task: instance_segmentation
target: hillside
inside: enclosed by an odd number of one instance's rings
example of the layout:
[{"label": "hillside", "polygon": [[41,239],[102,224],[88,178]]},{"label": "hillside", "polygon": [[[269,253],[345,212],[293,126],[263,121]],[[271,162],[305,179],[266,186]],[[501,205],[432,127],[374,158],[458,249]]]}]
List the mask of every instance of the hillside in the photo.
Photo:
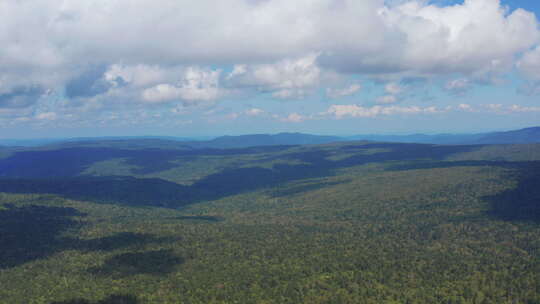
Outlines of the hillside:
[{"label": "hillside", "polygon": [[483,144],[515,144],[532,143],[536,143],[540,142],[540,127],[532,127],[513,131],[489,133],[484,135],[475,141],[476,143]]},{"label": "hillside", "polygon": [[0,146],[13,147],[78,147],[82,146],[89,147],[93,146],[140,149],[144,148],[175,149],[192,149],[211,148],[220,149],[243,148],[259,146],[286,145],[298,145],[321,144],[348,141],[363,141],[410,143],[437,144],[462,145],[473,144],[515,144],[540,143],[540,127],[533,127],[524,129],[502,132],[496,132],[472,134],[436,134],[432,135],[422,134],[398,135],[379,135],[331,136],[316,135],[299,133],[257,134],[253,134],[234,136],[223,136],[211,139],[197,139],[182,137],[151,136],[129,137],[90,137],[84,138],[19,140],[11,139],[0,139]]},{"label": "hillside", "polygon": [[84,146],[104,146],[146,148],[183,148],[187,147],[196,148],[216,148],[220,149],[237,148],[243,148],[257,146],[286,145],[319,144],[328,143],[342,140],[344,139],[336,136],[326,136],[297,133],[280,133],[278,134],[255,134],[235,136],[223,136],[211,139],[198,139],[179,137],[151,136],[131,137],[97,137],[57,139],[31,139],[27,140],[7,139],[0,139],[0,145],[16,147],[37,147],[50,146],[54,147],[61,146],[67,147]]},{"label": "hillside", "polygon": [[515,144],[540,143],[540,127],[532,127],[523,129],[503,132],[495,132],[472,134],[438,134],[430,135],[422,134],[400,135],[358,135],[346,138],[350,140],[365,140],[385,142],[419,143],[432,144],[506,144]]},{"label": "hillside", "polygon": [[258,146],[285,145],[321,144],[339,141],[342,139],[336,136],[325,136],[297,133],[280,133],[275,135],[265,134],[259,134],[235,136],[222,136],[209,141],[195,142],[189,143],[194,147],[219,148],[240,148]]},{"label": "hillside", "polygon": [[6,303],[70,304],[81,303],[414,303],[537,303],[540,299],[540,144],[514,145],[445,145],[351,142],[310,145],[284,145],[229,149],[154,147],[127,140],[110,145],[61,145],[10,150],[0,157],[0,299]]}]

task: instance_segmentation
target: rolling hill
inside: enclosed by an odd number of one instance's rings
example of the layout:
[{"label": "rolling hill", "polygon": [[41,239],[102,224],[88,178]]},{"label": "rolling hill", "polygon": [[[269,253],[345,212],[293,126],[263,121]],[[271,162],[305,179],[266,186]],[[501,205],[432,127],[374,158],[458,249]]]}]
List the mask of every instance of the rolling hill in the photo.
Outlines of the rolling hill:
[{"label": "rolling hill", "polygon": [[27,140],[7,139],[0,139],[0,145],[7,146],[32,147],[49,146],[108,146],[140,148],[191,148],[195,149],[206,148],[226,149],[235,148],[242,148],[258,146],[285,145],[297,145],[320,144],[345,141],[356,141],[363,140],[381,142],[390,142],[461,145],[472,144],[513,144],[540,143],[540,126],[503,132],[496,132],[473,134],[436,134],[432,135],[422,134],[398,135],[373,135],[337,136],[327,136],[298,133],[254,134],[235,136],[222,136],[210,139],[200,139],[196,140],[192,138],[164,136],[116,137],[95,137],[60,139],[31,139]]},{"label": "rolling hill", "polygon": [[[345,142],[303,145],[278,145],[224,149],[222,144],[234,145],[234,140],[223,138],[214,143],[221,148],[183,146],[180,142],[146,139],[58,144],[35,148],[15,148],[0,155],[0,302],[49,304],[112,303],[144,304],[149,303],[537,303],[540,299],[540,144],[512,145],[441,145],[406,143]],[[292,138],[287,135],[273,143],[290,143]],[[248,144],[259,143],[258,136]]]},{"label": "rolling hill", "polygon": [[502,132],[494,132],[474,134],[441,134],[429,135],[423,134],[401,135],[358,135],[346,138],[350,140],[365,140],[385,142],[421,143],[432,144],[515,144],[540,143],[540,127],[533,127],[524,129]]}]

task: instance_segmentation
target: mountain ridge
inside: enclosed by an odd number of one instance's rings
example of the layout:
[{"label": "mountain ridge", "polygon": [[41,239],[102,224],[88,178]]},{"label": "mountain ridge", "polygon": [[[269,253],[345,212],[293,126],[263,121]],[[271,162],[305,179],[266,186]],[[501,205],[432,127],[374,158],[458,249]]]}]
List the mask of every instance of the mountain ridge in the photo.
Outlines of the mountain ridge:
[{"label": "mountain ridge", "polygon": [[169,147],[200,149],[205,148],[224,149],[279,145],[298,145],[321,144],[344,141],[356,141],[361,140],[379,142],[459,145],[468,144],[514,144],[540,143],[540,127],[530,127],[521,129],[507,131],[470,134],[453,134],[447,133],[430,135],[426,134],[387,135],[367,134],[344,136],[319,135],[294,132],[286,132],[274,134],[251,134],[231,136],[227,135],[203,140],[187,137],[161,136],[125,136],[103,137],[83,137],[64,139],[32,139],[24,140],[10,139],[0,140],[0,146],[9,147],[19,146],[24,147],[60,146],[120,145],[139,148],[144,147],[152,148]]}]

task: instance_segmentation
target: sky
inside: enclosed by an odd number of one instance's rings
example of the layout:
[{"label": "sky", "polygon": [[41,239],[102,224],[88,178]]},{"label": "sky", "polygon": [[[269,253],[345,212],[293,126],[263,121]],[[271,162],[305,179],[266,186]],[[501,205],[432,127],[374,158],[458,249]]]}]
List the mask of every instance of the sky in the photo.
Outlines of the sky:
[{"label": "sky", "polygon": [[361,0],[197,0],[94,0],[76,1],[54,0],[0,0],[0,138],[48,138],[52,137],[161,135],[166,136],[209,136],[288,132],[342,135],[364,134],[467,133],[516,129],[540,125],[540,7],[540,1],[510,0]]}]

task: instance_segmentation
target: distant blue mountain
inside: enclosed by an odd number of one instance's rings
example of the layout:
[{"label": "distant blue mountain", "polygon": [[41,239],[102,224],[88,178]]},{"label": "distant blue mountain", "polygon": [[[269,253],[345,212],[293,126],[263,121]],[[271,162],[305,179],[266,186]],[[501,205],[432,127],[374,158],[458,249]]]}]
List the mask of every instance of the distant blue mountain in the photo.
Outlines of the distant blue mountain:
[{"label": "distant blue mountain", "polygon": [[5,146],[35,147],[46,145],[55,144],[77,143],[108,142],[117,141],[156,140],[160,140],[181,142],[192,141],[197,140],[197,138],[190,138],[166,136],[109,136],[105,137],[87,137],[65,138],[55,138],[33,139],[0,139],[0,145]]},{"label": "distant blue mountain", "polygon": [[65,139],[55,139],[50,138],[46,139],[0,139],[0,145],[3,146],[12,146],[29,147],[33,147],[45,145],[60,142],[64,140]]},{"label": "distant blue mountain", "polygon": [[188,143],[194,147],[215,148],[219,148],[223,149],[228,148],[240,148],[256,146],[287,145],[321,144],[339,141],[343,141],[343,138],[335,136],[325,136],[297,133],[280,133],[275,135],[265,134],[259,134],[235,136],[222,136],[209,141],[192,142]]},{"label": "distant blue mountain", "polygon": [[423,134],[401,135],[358,135],[345,138],[349,140],[364,140],[386,142],[418,143],[435,144],[512,144],[535,143],[540,143],[540,127],[533,127],[524,129],[502,132],[497,132],[474,134],[441,134],[429,135]]},{"label": "distant blue mountain", "polygon": [[500,132],[488,133],[483,136],[476,141],[476,143],[483,144],[512,144],[535,143],[540,143],[540,127],[532,127],[518,130],[504,132]]},{"label": "distant blue mountain", "polygon": [[66,139],[34,139],[24,140],[10,139],[0,140],[0,146],[14,146],[33,147],[47,145],[76,146],[112,146],[120,148],[177,148],[184,149],[213,148],[220,149],[253,147],[257,146],[290,145],[321,144],[340,141],[353,141],[362,140],[382,142],[441,144],[459,145],[466,144],[507,144],[540,143],[540,126],[523,129],[503,132],[497,132],[474,134],[440,134],[430,135],[422,134],[400,135],[359,135],[347,137],[327,136],[298,133],[258,134],[234,136],[223,136],[212,139],[198,140],[192,138],[159,136],[117,137],[86,137]]},{"label": "distant blue mountain", "polygon": [[362,140],[382,142],[412,143],[437,144],[469,144],[474,143],[486,134],[440,134],[430,135],[422,134],[400,135],[370,135],[358,135],[347,137],[347,140]]}]

